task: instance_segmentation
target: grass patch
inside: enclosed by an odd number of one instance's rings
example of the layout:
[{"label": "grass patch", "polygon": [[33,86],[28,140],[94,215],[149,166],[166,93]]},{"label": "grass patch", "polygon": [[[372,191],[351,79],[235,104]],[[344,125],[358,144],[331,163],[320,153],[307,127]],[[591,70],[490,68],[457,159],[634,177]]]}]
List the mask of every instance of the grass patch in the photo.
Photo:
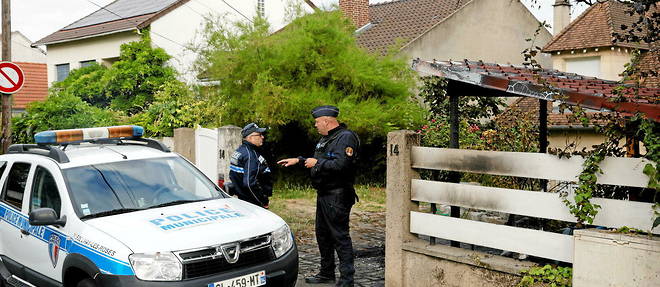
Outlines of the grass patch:
[{"label": "grass patch", "polygon": [[[313,238],[314,234],[315,207],[316,205],[316,190],[309,186],[299,185],[287,183],[283,183],[274,188],[273,195],[270,199],[270,210],[281,217],[288,223],[298,240],[309,238]],[[354,207],[355,210],[370,212],[381,212],[385,211],[385,188],[372,185],[360,185],[355,187],[360,200]]]},{"label": "grass patch", "polygon": [[377,186],[369,185],[361,185],[356,187],[356,192],[360,200],[354,207],[366,211],[371,211],[376,212],[385,211],[385,205],[386,201],[385,188]]},{"label": "grass patch", "polygon": [[299,185],[289,183],[286,183],[278,185],[274,188],[273,195],[271,200],[302,199],[316,199],[316,191],[311,186]]}]

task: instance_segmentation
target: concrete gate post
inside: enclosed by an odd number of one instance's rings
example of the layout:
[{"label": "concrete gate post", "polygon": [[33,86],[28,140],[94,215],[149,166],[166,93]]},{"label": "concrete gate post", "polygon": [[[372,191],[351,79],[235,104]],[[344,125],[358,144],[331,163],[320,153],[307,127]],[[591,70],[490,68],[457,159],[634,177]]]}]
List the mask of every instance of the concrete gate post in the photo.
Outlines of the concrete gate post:
[{"label": "concrete gate post", "polygon": [[404,272],[403,252],[402,248],[404,242],[411,241],[417,239],[414,235],[410,233],[410,210],[418,210],[418,203],[411,201],[411,180],[419,177],[418,173],[411,168],[411,147],[420,145],[420,136],[412,131],[405,130],[401,130],[388,133],[387,150],[386,208],[385,286],[390,287],[403,286]]},{"label": "concrete gate post", "polygon": [[229,170],[230,160],[232,155],[237,148],[241,145],[242,141],[241,132],[241,128],[231,125],[227,125],[229,126],[224,126],[217,129],[218,149],[218,172],[220,180],[229,181]]},{"label": "concrete gate post", "polygon": [[174,130],[174,151],[182,156],[188,160],[195,165],[195,133],[194,129],[190,128],[178,128]]}]

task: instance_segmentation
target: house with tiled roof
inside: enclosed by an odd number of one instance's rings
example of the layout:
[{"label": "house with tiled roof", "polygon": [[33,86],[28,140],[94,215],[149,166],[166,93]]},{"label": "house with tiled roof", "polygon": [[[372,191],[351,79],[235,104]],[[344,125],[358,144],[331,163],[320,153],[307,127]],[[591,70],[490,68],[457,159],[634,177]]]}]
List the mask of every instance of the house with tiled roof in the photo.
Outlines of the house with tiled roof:
[{"label": "house with tiled roof", "polygon": [[271,1],[257,0],[228,0],[224,1],[204,0],[116,0],[111,3],[37,41],[32,46],[45,46],[48,53],[47,67],[49,84],[67,77],[70,70],[85,66],[95,62],[104,65],[109,65],[118,60],[121,44],[139,40],[143,31],[149,31],[153,45],[164,49],[173,58],[167,63],[178,71],[184,81],[195,81],[196,75],[192,65],[198,56],[190,47],[199,45],[203,37],[204,24],[209,20],[240,21],[251,21],[258,13],[268,20],[274,31],[286,25],[288,11],[291,3],[298,3],[307,11],[313,11],[308,1],[298,0],[275,0]]},{"label": "house with tiled roof", "polygon": [[[617,41],[613,34],[627,34],[621,26],[630,27],[638,19],[638,15],[632,16],[627,12],[633,7],[617,1],[611,0],[594,4],[573,21],[565,24],[559,23],[555,25],[556,31],[560,30],[548,44],[543,48],[543,52],[551,54],[553,68],[562,71],[569,72],[616,81],[621,80],[620,74],[625,70],[624,65],[630,62],[633,50],[638,49],[644,54],[648,53],[651,47],[647,44]],[[644,55],[642,61],[644,66],[655,64],[657,70],[658,56],[657,50],[654,55]],[[570,7],[568,0],[556,0],[555,8],[559,6]],[[562,13],[569,13],[569,8],[564,9],[555,9],[555,17]],[[651,79],[648,84],[657,83],[657,79]]]},{"label": "house with tiled roof", "polygon": [[31,41],[19,31],[13,31],[11,37],[11,56],[12,62],[16,63],[22,70],[25,78],[23,87],[17,92],[12,95],[12,113],[19,113],[24,111],[27,104],[31,102],[43,100],[47,97],[47,77],[46,62],[47,58],[45,50],[35,47],[31,47]]},{"label": "house with tiled roof", "polygon": [[[535,31],[539,26],[539,22],[524,5],[518,1],[502,0],[397,0],[369,5],[368,0],[339,0],[339,7],[356,25],[357,43],[368,51],[378,54],[395,53],[411,58],[432,59],[478,59],[488,62],[519,64],[523,62],[522,51],[531,45],[524,39],[533,37]],[[551,35],[546,29],[542,29],[536,39],[535,46],[542,46],[550,41]],[[549,67],[551,63],[548,55],[536,59],[544,66]]]},{"label": "house with tiled roof", "polygon": [[[613,87],[619,86],[622,79],[620,75],[625,69],[624,65],[630,62],[633,50],[638,49],[642,51],[639,67],[643,70],[659,69],[658,52],[649,53],[650,48],[647,44],[616,42],[613,33],[623,33],[622,25],[629,27],[637,18],[626,13],[629,7],[617,1],[607,1],[594,4],[573,21],[569,23],[570,2],[566,0],[556,0],[554,7],[554,37],[542,50],[551,56],[553,69],[559,73],[567,73],[567,81],[557,83],[557,87],[581,93],[588,92],[606,97],[614,97]],[[592,125],[583,126],[581,123],[573,121],[567,110],[565,114],[560,113],[558,102],[553,104],[548,101],[547,114],[549,135],[548,139],[550,147],[563,148],[569,143],[574,143],[577,149],[588,148],[605,140],[604,136],[597,133]],[[657,98],[660,91],[657,78],[649,77],[642,82],[646,85],[639,90],[640,101],[657,105]],[[536,98],[519,98],[509,106],[510,110],[524,111],[538,120],[539,102]],[[592,116],[603,111],[586,108],[587,115]],[[641,146],[642,154],[645,147]]]}]

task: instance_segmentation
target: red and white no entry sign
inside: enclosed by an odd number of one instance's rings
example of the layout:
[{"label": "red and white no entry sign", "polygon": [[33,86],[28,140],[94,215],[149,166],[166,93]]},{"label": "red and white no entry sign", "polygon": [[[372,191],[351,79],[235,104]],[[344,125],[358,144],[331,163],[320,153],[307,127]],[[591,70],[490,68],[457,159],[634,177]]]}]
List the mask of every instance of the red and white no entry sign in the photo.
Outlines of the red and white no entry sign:
[{"label": "red and white no entry sign", "polygon": [[24,83],[24,74],[18,65],[11,62],[0,62],[0,92],[10,94],[14,93],[21,89]]}]

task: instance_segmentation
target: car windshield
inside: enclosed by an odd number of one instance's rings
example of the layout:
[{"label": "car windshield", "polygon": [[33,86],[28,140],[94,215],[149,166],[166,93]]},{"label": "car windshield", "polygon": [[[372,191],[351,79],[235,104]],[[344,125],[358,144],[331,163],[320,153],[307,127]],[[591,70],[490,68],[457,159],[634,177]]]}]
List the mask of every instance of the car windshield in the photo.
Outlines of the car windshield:
[{"label": "car windshield", "polygon": [[67,182],[75,209],[79,217],[84,218],[96,217],[156,207],[224,197],[223,193],[209,180],[189,163],[178,157],[161,158],[134,160],[91,165],[76,167],[62,170]]}]

